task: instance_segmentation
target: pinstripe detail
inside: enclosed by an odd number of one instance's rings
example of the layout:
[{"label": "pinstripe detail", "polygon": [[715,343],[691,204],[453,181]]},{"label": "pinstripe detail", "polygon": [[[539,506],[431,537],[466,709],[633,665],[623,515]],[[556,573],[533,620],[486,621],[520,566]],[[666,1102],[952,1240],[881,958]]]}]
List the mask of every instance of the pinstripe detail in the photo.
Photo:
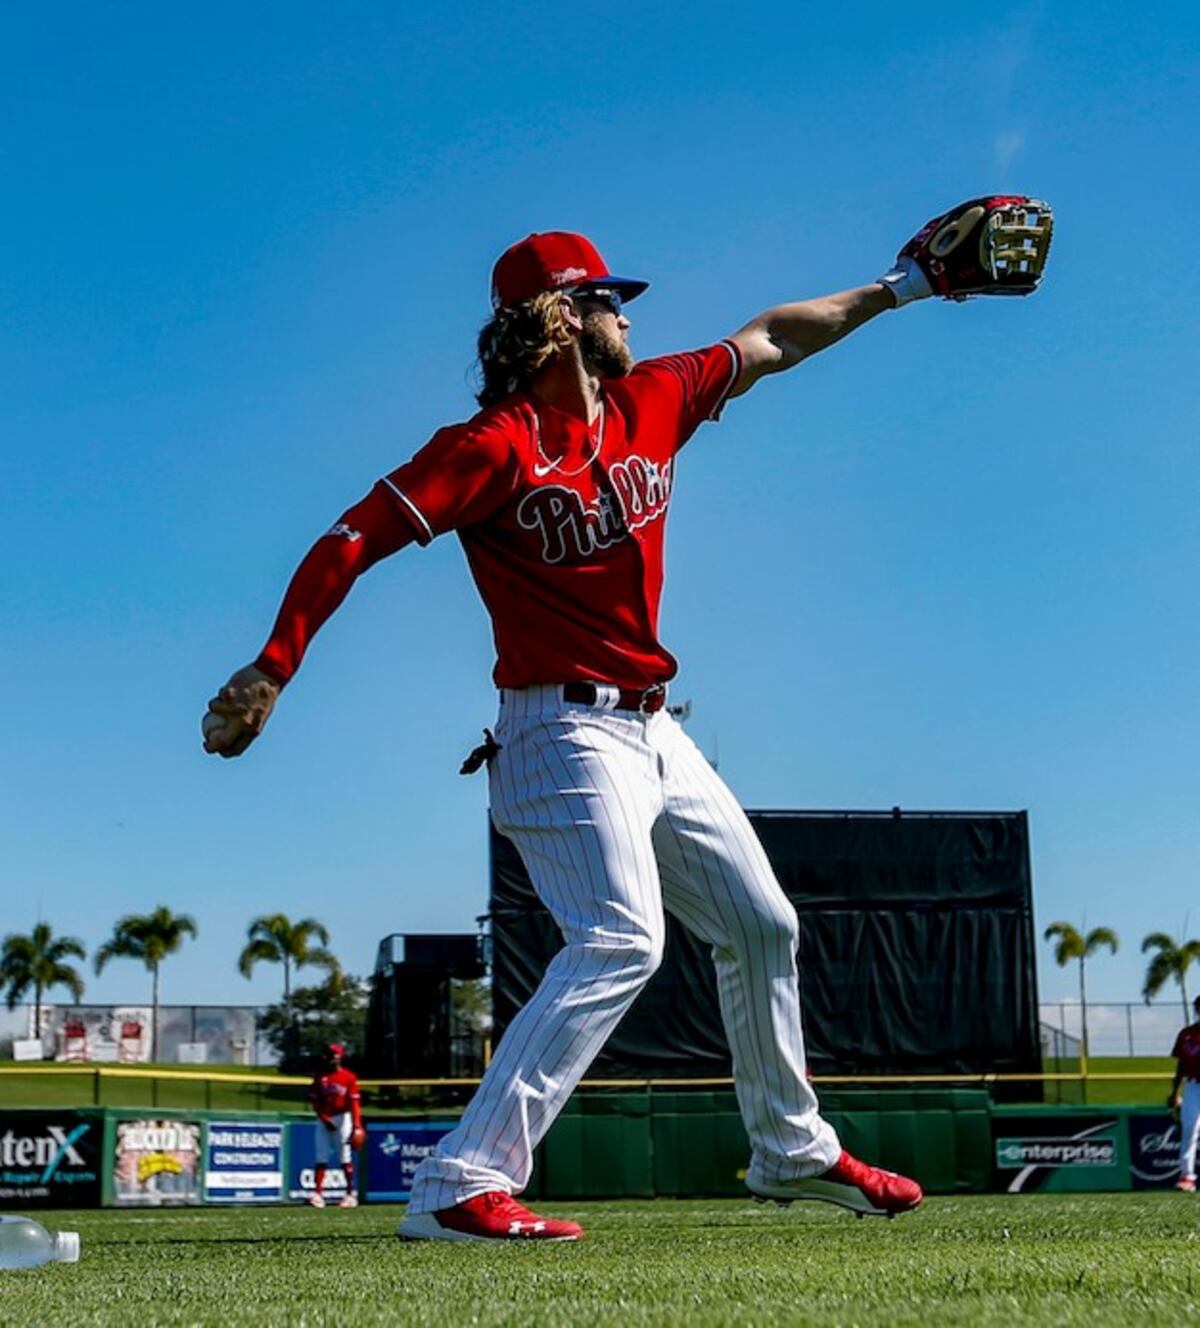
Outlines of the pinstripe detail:
[{"label": "pinstripe detail", "polygon": [[430,524],[424,515],[408,496],[385,475],[382,481],[404,505],[418,523],[425,536],[421,542],[425,544],[431,542],[434,537],[434,532]]},{"label": "pinstripe detail", "polygon": [[561,688],[548,686],[504,692],[496,734],[502,748],[490,767],[491,815],[496,828],[515,842],[538,894],[563,932],[564,941],[533,997],[511,1022],[462,1121],[416,1172],[410,1210],[416,1214],[450,1206],[489,1189],[517,1192],[528,1182],[533,1151],[603,1044],[662,960],[666,908],[713,947],[721,1009],[733,1055],[739,1105],[752,1143],[751,1177],[771,1181],[818,1173],[837,1161],[840,1145],[820,1113],[806,1076],[795,962],[797,920],[746,817],[726,786],[672,717],[632,715],[562,702]]},{"label": "pinstripe detail", "polygon": [[1188,1078],[1182,1084],[1182,1097],[1180,1117],[1180,1175],[1182,1179],[1196,1179],[1197,1146],[1200,1135],[1200,1082]]}]

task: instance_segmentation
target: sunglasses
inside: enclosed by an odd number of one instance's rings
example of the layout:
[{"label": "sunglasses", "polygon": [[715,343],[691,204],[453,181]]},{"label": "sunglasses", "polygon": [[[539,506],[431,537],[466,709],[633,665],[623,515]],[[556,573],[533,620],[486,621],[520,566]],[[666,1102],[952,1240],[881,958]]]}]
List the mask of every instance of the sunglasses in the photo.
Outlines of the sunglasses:
[{"label": "sunglasses", "polygon": [[620,294],[615,290],[604,288],[587,288],[572,292],[572,298],[576,301],[601,306],[605,311],[610,312],[616,316],[620,316],[622,309],[622,300]]}]

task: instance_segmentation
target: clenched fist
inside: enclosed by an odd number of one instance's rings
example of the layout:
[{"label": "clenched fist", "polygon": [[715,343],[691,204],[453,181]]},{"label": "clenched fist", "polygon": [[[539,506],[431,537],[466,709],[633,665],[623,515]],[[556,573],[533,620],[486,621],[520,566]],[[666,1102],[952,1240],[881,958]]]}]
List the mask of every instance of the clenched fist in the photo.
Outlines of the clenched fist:
[{"label": "clenched fist", "polygon": [[204,751],[227,758],[241,755],[263,729],[275,705],[281,688],[277,681],[251,664],[235,672],[209,704],[202,721]]}]

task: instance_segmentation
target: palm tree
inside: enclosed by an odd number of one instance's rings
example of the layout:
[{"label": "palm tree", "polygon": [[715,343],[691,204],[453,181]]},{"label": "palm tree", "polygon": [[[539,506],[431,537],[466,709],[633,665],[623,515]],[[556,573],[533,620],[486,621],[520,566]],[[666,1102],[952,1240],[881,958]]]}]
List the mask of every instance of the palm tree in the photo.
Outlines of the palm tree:
[{"label": "palm tree", "polygon": [[[252,921],[247,931],[248,941],[238,959],[238,971],[249,980],[254,966],[258,962],[282,963],[283,967],[284,987],[284,1006],[290,1008],[292,967],[313,966],[323,967],[331,974],[337,973],[340,967],[334,955],[326,948],[329,944],[329,933],[323,924],[312,918],[305,918],[293,923],[288,916],[281,914],[259,916]],[[312,945],[315,939],[320,946]]]},{"label": "palm tree", "polygon": [[68,987],[76,1003],[82,998],[85,985],[76,968],[62,962],[67,957],[86,958],[82,942],[72,937],[54,937],[50,924],[38,922],[29,936],[11,933],[4,938],[0,952],[0,988],[7,987],[6,1005],[11,1011],[32,986],[35,996],[35,1038],[41,1038],[41,1009],[43,992],[59,985]]},{"label": "palm tree", "polygon": [[153,975],[151,1060],[156,1060],[158,1051],[159,998],[160,967],[164,959],[180,949],[185,937],[196,938],[198,931],[194,918],[185,914],[174,915],[168,907],[160,905],[149,915],[126,915],[116,923],[112,937],[98,949],[94,957],[95,970],[98,975],[110,959],[120,957],[140,960]]},{"label": "palm tree", "polygon": [[1115,955],[1119,946],[1119,938],[1113,930],[1105,927],[1097,927],[1084,934],[1065,921],[1056,921],[1045,930],[1044,939],[1048,941],[1055,940],[1054,959],[1061,968],[1072,960],[1079,960],[1079,974],[1081,1015],[1081,1058],[1086,1061],[1088,1046],[1087,1005],[1086,990],[1086,960],[1102,947],[1108,947]]},{"label": "palm tree", "polygon": [[1185,1024],[1191,1021],[1186,982],[1186,972],[1193,960],[1200,960],[1200,940],[1193,939],[1177,944],[1172,937],[1162,932],[1150,933],[1144,938],[1141,949],[1143,953],[1153,950],[1157,951],[1148,966],[1142,993],[1144,1000],[1148,1005],[1152,998],[1172,977],[1180,984]]},{"label": "palm tree", "polygon": [[[238,969],[248,980],[257,962],[282,963],[284,972],[283,1018],[286,1056],[294,1056],[298,1045],[298,1033],[292,1008],[291,977],[292,969],[310,965],[325,968],[332,979],[340,974],[339,963],[328,949],[329,933],[322,923],[312,918],[306,918],[294,923],[284,913],[256,917],[247,929],[248,941],[238,959]],[[319,946],[312,945],[314,940],[320,942]]]}]

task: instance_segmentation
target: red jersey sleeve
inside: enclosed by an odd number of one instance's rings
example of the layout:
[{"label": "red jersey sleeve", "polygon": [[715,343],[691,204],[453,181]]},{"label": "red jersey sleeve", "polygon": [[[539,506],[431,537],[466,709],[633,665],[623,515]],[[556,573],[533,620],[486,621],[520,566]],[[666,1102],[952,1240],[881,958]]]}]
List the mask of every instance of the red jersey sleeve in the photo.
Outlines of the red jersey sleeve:
[{"label": "red jersey sleeve", "polygon": [[400,515],[383,484],[378,484],[363,500],[345,512],[326,534],[314,544],[292,578],[269,639],[254,664],[283,685],[294,675],[313,636],[346,596],[357,577],[375,563],[414,540],[413,524]]},{"label": "red jersey sleeve", "polygon": [[1176,1059],[1180,1059],[1185,1053],[1185,1042],[1188,1029],[1184,1028],[1177,1036],[1171,1052],[1171,1056]]},{"label": "red jersey sleeve", "polygon": [[655,399],[655,407],[674,419],[676,430],[673,450],[680,450],[704,421],[718,419],[725,403],[741,373],[741,356],[731,341],[723,341],[706,349],[670,355],[640,362],[630,376],[629,388],[636,395],[643,393]]},{"label": "red jersey sleeve", "polygon": [[381,480],[411,524],[421,545],[448,531],[477,524],[495,513],[515,490],[519,472],[512,437],[497,419],[485,416],[440,430],[411,460]]}]

